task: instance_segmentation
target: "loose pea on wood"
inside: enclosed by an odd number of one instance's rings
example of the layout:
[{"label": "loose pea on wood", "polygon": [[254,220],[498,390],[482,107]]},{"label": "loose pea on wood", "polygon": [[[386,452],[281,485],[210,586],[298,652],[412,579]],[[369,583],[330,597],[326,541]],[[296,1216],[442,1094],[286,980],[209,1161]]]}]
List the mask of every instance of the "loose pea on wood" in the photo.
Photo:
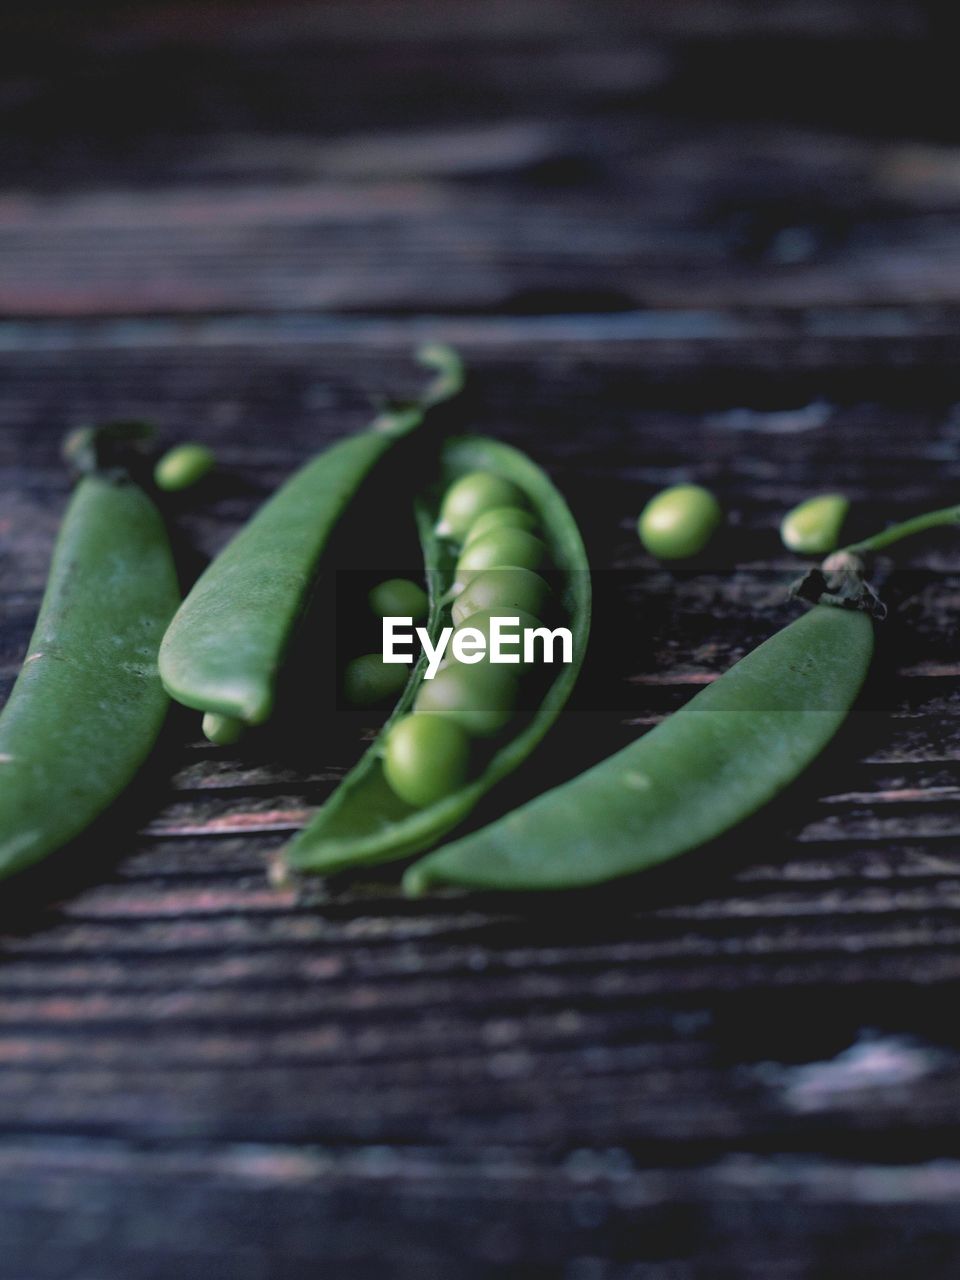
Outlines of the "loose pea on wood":
[{"label": "loose pea on wood", "polygon": [[165,491],[180,491],[197,483],[213,469],[216,455],[207,447],[196,443],[187,443],[175,447],[169,450],[158,460],[154,469],[154,480],[158,488]]},{"label": "loose pea on wood", "polygon": [[696,555],[705,548],[724,517],[716,497],[701,485],[681,484],[661,491],[648,502],[638,519],[637,528],[641,542],[652,555],[664,560],[689,558]]},{"label": "loose pea on wood", "polygon": [[781,540],[788,549],[799,554],[824,555],[836,549],[839,544],[840,533],[850,506],[849,500],[841,494],[822,494],[806,500],[795,507],[783,518],[780,527]]}]

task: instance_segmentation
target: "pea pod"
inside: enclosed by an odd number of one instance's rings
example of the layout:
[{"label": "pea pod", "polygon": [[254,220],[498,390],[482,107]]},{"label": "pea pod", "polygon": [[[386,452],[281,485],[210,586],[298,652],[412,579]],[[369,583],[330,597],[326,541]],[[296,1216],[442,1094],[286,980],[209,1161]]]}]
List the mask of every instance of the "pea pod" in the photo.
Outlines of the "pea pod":
[{"label": "pea pod", "polygon": [[644,870],[713,839],[753,813],[791,782],[824,748],[844,720],[864,681],[873,651],[873,624],[865,612],[819,604],[769,639],[645,736],[571,781],[544,794],[492,824],[425,857],[407,871],[403,887],[413,896],[434,885],[513,890],[562,889],[591,885]]},{"label": "pea pod", "polygon": [[456,394],[464,384],[460,360],[449,348],[429,347],[418,353],[422,363],[437,370],[437,375],[417,402],[380,414],[369,430],[339,442],[303,466],[276,492],[203,572],[174,618],[160,649],[160,673],[167,691],[181,703],[204,712],[213,712],[252,724],[262,723],[272,712],[278,671],[329,535],[364,478],[393,443],[419,426],[429,409]]},{"label": "pea pod", "polygon": [[0,717],[0,878],[36,862],[80,833],[121,793],[150,751],[162,726],[169,702],[157,674],[156,657],[162,634],[180,599],[170,544],[160,514],[145,492],[117,470],[86,475],[79,481],[61,526],[41,607],[24,664]]},{"label": "pea pod", "polygon": [[381,862],[424,850],[463,820],[486,792],[523,763],[553,724],[573,689],[582,663],[589,631],[591,591],[586,553],[577,525],[562,496],[542,470],[518,450],[484,437],[449,440],[441,450],[439,488],[416,504],[416,516],[425,562],[430,598],[429,632],[434,641],[449,618],[447,590],[453,579],[457,551],[436,533],[439,492],[475,470],[497,475],[519,487],[537,518],[551,560],[561,578],[558,599],[573,634],[573,662],[560,667],[533,715],[487,759],[481,773],[445,797],[423,808],[412,808],[394,793],[384,775],[381,749],[391,726],[412,708],[427,664],[421,656],[393,713],[378,738],[305,829],[285,848],[285,864],[294,870],[327,873],[363,863]]}]

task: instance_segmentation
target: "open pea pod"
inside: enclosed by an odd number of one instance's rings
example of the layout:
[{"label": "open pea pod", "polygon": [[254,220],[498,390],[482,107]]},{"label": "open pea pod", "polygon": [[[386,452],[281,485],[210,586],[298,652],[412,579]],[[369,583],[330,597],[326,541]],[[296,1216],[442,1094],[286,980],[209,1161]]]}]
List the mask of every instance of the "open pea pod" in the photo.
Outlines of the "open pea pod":
[{"label": "open pea pod", "polygon": [[717,837],[760,808],[787,785],[821,752],[842,724],[865,679],[874,647],[873,623],[865,611],[818,604],[754,650],[647,735],[568,782],[545,793],[483,829],[439,849],[407,869],[404,890],[416,896],[435,884],[506,890],[559,890],[592,885],[647,869]]},{"label": "open pea pod", "polygon": [[464,382],[460,359],[449,347],[427,346],[418,353],[419,361],[437,372],[418,400],[383,411],[368,430],[339,441],[301,467],[259,510],[204,571],[173,618],[158,654],[160,674],[168,694],[188,707],[251,724],[261,724],[272,713],[277,678],[293,629],[302,611],[329,536],[365,478],[393,444],[421,425],[429,410],[459,393]]},{"label": "open pea pod", "polygon": [[400,799],[389,786],[382,767],[382,743],[391,725],[411,709],[426,669],[426,659],[421,656],[391,716],[374,743],[308,825],[284,850],[285,865],[299,872],[330,873],[358,865],[388,861],[426,849],[463,820],[487,792],[524,762],[548,731],[571,694],[583,662],[590,626],[591,588],[586,553],[579,530],[565,500],[541,468],[516,449],[485,437],[448,439],[440,454],[438,484],[416,504],[416,516],[425,562],[430,601],[428,628],[433,642],[450,619],[447,592],[454,578],[455,549],[436,534],[439,495],[460,477],[476,471],[495,473],[520,487],[537,519],[553,566],[559,577],[558,601],[573,636],[572,661],[560,667],[534,713],[517,724],[514,734],[498,745],[477,774],[458,790],[433,804],[417,810]]}]

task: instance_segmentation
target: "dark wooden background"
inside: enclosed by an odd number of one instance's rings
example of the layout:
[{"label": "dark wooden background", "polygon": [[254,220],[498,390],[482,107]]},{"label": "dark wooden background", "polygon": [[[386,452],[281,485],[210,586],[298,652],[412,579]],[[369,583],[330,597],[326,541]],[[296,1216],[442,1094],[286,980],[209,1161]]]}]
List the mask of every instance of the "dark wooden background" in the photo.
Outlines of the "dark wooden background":
[{"label": "dark wooden background", "polygon": [[[588,540],[603,602],[583,693],[526,780],[560,774],[641,732],[791,614],[780,594],[793,569],[774,532],[785,507],[824,486],[849,492],[862,527],[957,498],[960,475],[960,146],[948,5],[875,0],[461,0],[59,5],[5,7],[0,30],[0,678],[8,689],[27,642],[67,490],[56,447],[65,428],[98,417],[149,415],[167,434],[214,444],[225,474],[174,512],[187,566],[216,547],[300,459],[366,420],[369,393],[414,386],[411,350],[425,336],[459,343],[476,373],[475,425],[531,450],[570,496]],[[948,533],[911,549],[863,711],[803,787],[710,856],[679,863],[673,874],[558,905],[451,896],[405,903],[390,870],[336,885],[309,903],[265,883],[266,857],[327,793],[359,748],[355,736],[321,748],[307,775],[197,741],[195,719],[174,716],[162,757],[114,825],[0,900],[0,1276],[14,1280],[267,1280],[323,1274],[342,1280],[640,1280],[955,1277],[960,1269],[960,747],[956,619],[960,601],[960,542]],[[733,515],[723,554],[735,575],[662,573],[642,557],[632,521],[655,487],[688,476],[714,485]]]}]

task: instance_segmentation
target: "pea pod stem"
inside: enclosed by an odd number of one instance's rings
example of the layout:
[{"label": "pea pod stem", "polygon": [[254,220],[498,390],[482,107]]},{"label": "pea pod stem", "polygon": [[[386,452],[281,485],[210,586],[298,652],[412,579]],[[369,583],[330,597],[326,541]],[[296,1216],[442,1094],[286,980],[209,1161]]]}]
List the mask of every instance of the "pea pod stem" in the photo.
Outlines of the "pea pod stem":
[{"label": "pea pod stem", "polygon": [[459,392],[463,384],[463,368],[455,351],[433,345],[420,351],[419,360],[436,373],[418,401],[384,408],[367,431],[339,442],[307,463],[274,494],[204,571],[172,621],[160,650],[160,674],[169,693],[186,706],[253,724],[263,723],[273,710],[276,681],[294,626],[301,613],[327,539],[362,482],[392,444],[419,426],[431,408]]},{"label": "pea pod stem", "polygon": [[960,504],[935,510],[913,517],[884,529],[870,537],[849,545],[833,553],[833,556],[860,556],[875,553],[906,538],[938,527],[960,524]]},{"label": "pea pod stem", "polygon": [[89,429],[76,459],[83,473],[69,504],[57,539],[45,592],[25,661],[0,718],[0,878],[36,862],[82,832],[125,788],[155,743],[169,704],[157,674],[156,658],[161,636],[180,598],[170,544],[160,515],[147,493],[123,475],[116,455],[105,472],[97,469],[97,459],[113,441]]}]

